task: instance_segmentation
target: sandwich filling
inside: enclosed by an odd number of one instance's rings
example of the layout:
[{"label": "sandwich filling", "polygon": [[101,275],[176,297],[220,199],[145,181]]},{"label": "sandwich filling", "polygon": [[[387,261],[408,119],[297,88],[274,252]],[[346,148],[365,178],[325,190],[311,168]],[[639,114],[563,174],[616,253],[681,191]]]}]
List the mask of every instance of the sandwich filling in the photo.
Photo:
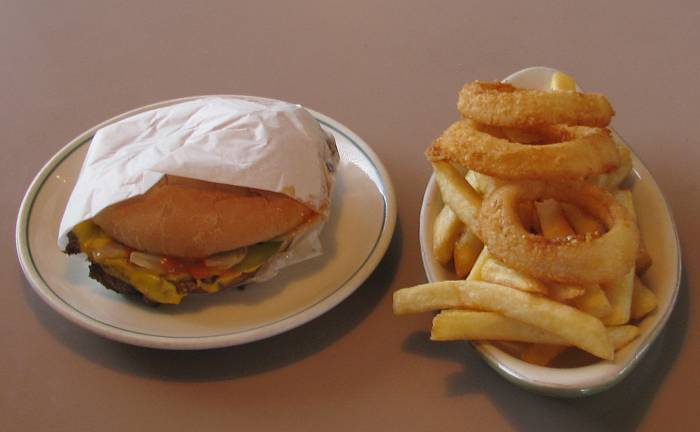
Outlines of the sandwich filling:
[{"label": "sandwich filling", "polygon": [[68,235],[69,242],[64,252],[70,254],[85,253],[90,261],[90,276],[107,287],[123,294],[140,294],[148,303],[178,304],[188,293],[214,293],[226,288],[238,285],[255,274],[271,257],[289,246],[289,239],[281,238],[263,242],[214,255],[202,260],[187,260],[174,257],[153,255],[134,250],[112,239],[96,224],[90,219],[75,226]]}]

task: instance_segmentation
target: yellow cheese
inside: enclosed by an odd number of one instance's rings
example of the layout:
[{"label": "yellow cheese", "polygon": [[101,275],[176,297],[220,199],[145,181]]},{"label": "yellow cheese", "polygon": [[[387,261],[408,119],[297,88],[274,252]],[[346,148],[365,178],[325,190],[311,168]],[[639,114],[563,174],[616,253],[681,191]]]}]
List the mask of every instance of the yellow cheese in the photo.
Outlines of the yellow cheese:
[{"label": "yellow cheese", "polygon": [[[136,265],[129,261],[129,250],[109,237],[92,221],[88,220],[74,227],[72,231],[77,236],[81,251],[87,255],[92,262],[103,265],[103,269],[110,275],[130,284],[147,298],[158,303],[179,304],[187,292],[178,292],[176,282],[192,278],[188,273],[162,275],[156,272]],[[283,242],[277,241],[271,241],[253,245],[248,248],[248,252],[243,260],[212,282],[206,282],[202,279],[196,279],[196,290],[208,293],[214,293],[232,284],[244,274],[254,273],[278,251]]]},{"label": "yellow cheese", "polygon": [[110,275],[130,284],[147,298],[159,303],[178,304],[186,294],[178,292],[175,285],[170,281],[154,272],[137,266],[128,261],[128,254],[123,257],[109,258],[103,256],[102,251],[111,246],[118,247],[119,245],[110,238],[95,224],[91,221],[85,221],[73,228],[73,233],[77,236],[81,249],[93,262],[104,265],[103,269]]}]

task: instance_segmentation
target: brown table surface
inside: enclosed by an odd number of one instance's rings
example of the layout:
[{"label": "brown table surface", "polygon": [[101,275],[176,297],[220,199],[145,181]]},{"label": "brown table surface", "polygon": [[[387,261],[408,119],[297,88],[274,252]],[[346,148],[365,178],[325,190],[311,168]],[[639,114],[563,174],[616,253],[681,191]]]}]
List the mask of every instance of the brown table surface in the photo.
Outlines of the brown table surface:
[{"label": "brown table surface", "polygon": [[[700,8],[696,2],[658,3],[566,2],[383,2],[79,1],[39,2],[5,1],[0,14],[0,129],[4,133],[1,165],[2,229],[0,311],[3,333],[0,345],[0,430],[422,430],[486,429],[599,430],[687,430],[699,423],[700,357],[698,277],[700,186],[699,70]],[[79,133],[116,114],[151,102],[184,96],[215,93],[252,94],[298,102],[346,123],[372,146],[388,168],[397,189],[399,220],[390,250],[372,277],[343,303],[312,322],[280,336],[242,346],[198,352],[170,352],[135,347],[103,339],[66,321],[43,303],[27,283],[19,267],[14,244],[15,217],[25,189],[46,160]],[[607,93],[617,112],[613,125],[648,165],[671,204],[682,243],[684,272],[679,301],[665,331],[633,373],[611,391],[581,400],[559,400],[528,393],[499,378],[466,344],[428,342],[429,315],[395,318],[391,312],[391,291],[424,281],[418,242],[419,207],[430,169],[422,154],[427,144],[456,117],[456,92],[466,80],[496,79],[533,64],[553,66],[571,72],[586,89]]]}]

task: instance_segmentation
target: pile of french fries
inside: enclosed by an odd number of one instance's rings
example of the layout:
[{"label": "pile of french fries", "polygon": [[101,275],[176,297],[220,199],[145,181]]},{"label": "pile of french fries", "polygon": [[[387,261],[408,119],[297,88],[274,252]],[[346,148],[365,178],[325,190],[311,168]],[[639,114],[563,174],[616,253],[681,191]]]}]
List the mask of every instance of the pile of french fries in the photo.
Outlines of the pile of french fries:
[{"label": "pile of french fries", "polygon": [[[505,181],[472,171],[464,173],[460,168],[445,162],[433,163],[435,177],[445,204],[436,218],[433,227],[433,255],[442,266],[452,266],[459,280],[438,282],[398,290],[394,294],[394,313],[401,314],[434,311],[441,311],[433,318],[431,339],[440,341],[453,340],[491,341],[505,351],[530,363],[548,366],[567,349],[574,347],[606,360],[613,360],[616,352],[638,336],[639,330],[635,324],[656,308],[657,298],[653,291],[646,287],[639,277],[652,262],[642,243],[635,266],[621,279],[610,284],[581,286],[549,283],[510,268],[494,257],[469,228],[469,223],[475,220],[482,199]],[[548,238],[566,237],[573,234],[596,235],[606,229],[599,221],[575,206],[550,199],[524,206],[521,212],[521,219],[525,227]],[[628,159],[618,170],[595,179],[600,186],[606,188],[634,215],[635,211],[631,192],[619,187],[631,170],[631,163]],[[554,77],[551,84],[554,89],[575,89],[574,80],[562,74]]]}]

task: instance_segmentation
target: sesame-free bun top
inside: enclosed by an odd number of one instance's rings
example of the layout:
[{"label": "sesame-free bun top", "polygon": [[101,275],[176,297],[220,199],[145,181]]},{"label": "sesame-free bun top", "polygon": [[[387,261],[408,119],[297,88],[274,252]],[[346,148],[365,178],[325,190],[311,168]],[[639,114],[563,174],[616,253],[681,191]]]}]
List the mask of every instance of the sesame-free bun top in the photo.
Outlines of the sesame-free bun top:
[{"label": "sesame-free bun top", "polygon": [[154,254],[172,256],[190,259],[201,259],[216,253],[230,250],[268,240],[290,232],[314,215],[314,211],[299,202],[283,194],[166,175],[160,182],[143,194],[107,207],[94,217],[94,222],[112,238],[136,250]]}]

